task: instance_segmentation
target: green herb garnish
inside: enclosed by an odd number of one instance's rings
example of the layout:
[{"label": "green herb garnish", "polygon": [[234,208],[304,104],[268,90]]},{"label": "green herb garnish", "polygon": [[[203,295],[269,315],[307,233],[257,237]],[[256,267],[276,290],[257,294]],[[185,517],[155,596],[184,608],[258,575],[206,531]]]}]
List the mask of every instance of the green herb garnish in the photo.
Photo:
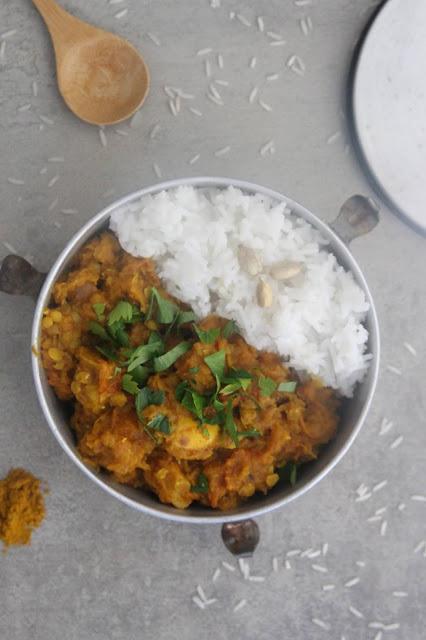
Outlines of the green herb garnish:
[{"label": "green herb garnish", "polygon": [[205,344],[212,344],[216,341],[220,334],[220,328],[215,328],[208,330],[203,330],[198,327],[194,324],[193,326],[194,330],[198,337],[200,341]]},{"label": "green herb garnish", "polygon": [[260,376],[258,380],[259,387],[261,392],[261,395],[265,397],[270,396],[277,388],[277,383],[272,379],[268,377],[264,376]]},{"label": "green herb garnish", "polygon": [[241,384],[238,382],[233,382],[235,383],[231,383],[220,389],[220,394],[223,395],[230,395],[241,389]]},{"label": "green herb garnish", "polygon": [[151,297],[149,309],[146,319],[150,319],[153,311],[154,303],[155,301],[157,305],[157,313],[156,315],[158,323],[163,324],[169,324],[173,322],[175,318],[176,314],[179,310],[176,304],[162,297],[156,288],[152,286],[151,293]]},{"label": "green herb garnish", "polygon": [[142,365],[138,365],[138,366],[132,369],[131,374],[132,378],[140,385],[144,384],[152,372],[150,368]]},{"label": "green herb garnish", "polygon": [[177,324],[178,326],[192,322],[196,321],[196,316],[194,312],[192,311],[185,311],[179,310],[177,317]]},{"label": "green herb garnish", "polygon": [[157,332],[152,332],[149,337],[147,344],[138,346],[130,355],[128,363],[128,371],[131,371],[140,365],[144,364],[150,360],[155,356],[161,355],[164,351],[164,344],[160,336]]},{"label": "green herb garnish", "polygon": [[239,333],[239,330],[237,325],[234,320],[229,320],[225,325],[222,330],[222,335],[226,340],[230,337],[235,333]]},{"label": "green herb garnish", "polygon": [[227,433],[234,443],[237,448],[239,446],[239,442],[237,428],[234,420],[233,413],[232,403],[229,399],[226,408],[224,427],[224,431]]},{"label": "green herb garnish", "polygon": [[293,487],[296,483],[297,479],[297,465],[294,463],[293,462],[290,474],[290,483]]},{"label": "green herb garnish", "polygon": [[103,321],[104,319],[104,314],[106,306],[104,303],[96,303],[92,305],[93,310],[94,310],[98,320]]},{"label": "green herb garnish", "polygon": [[279,384],[277,390],[280,392],[293,393],[296,389],[297,385],[297,381],[289,381],[287,382],[283,382]]},{"label": "green herb garnish", "polygon": [[99,345],[95,347],[97,351],[103,355],[106,359],[114,361],[117,361],[118,357],[115,351],[109,347],[105,345]]},{"label": "green herb garnish", "polygon": [[137,383],[130,374],[125,374],[122,379],[122,386],[123,390],[132,395],[136,395],[139,391],[139,388]]},{"label": "green herb garnish", "polygon": [[133,318],[134,310],[134,306],[130,303],[126,301],[120,301],[114,308],[110,313],[108,319],[108,325],[111,326],[118,322],[122,321],[126,323],[131,323]]},{"label": "green herb garnish", "polygon": [[159,414],[147,423],[146,427],[148,430],[157,431],[169,435],[171,431],[170,423],[168,418],[162,414]]},{"label": "green herb garnish", "polygon": [[192,347],[191,343],[183,341],[174,347],[174,348],[164,354],[160,356],[155,358],[153,363],[154,369],[157,373],[167,370],[171,366],[183,355]]},{"label": "green herb garnish", "polygon": [[118,343],[122,347],[129,347],[129,338],[125,330],[123,321],[118,321],[108,326],[108,330],[110,334],[114,341]]},{"label": "green herb garnish", "polygon": [[139,416],[145,408],[151,405],[159,405],[163,404],[165,397],[164,391],[153,390],[148,387],[143,387],[145,388],[139,390],[136,396],[135,401],[135,405],[138,416]]},{"label": "green herb garnish", "polygon": [[226,355],[224,350],[219,350],[204,358],[204,361],[207,365],[211,371],[216,380],[217,386],[217,390],[219,390],[221,382],[224,376],[225,371]]},{"label": "green herb garnish", "polygon": [[202,472],[201,471],[198,477],[197,482],[195,485],[191,486],[191,491],[194,493],[198,493],[203,494],[208,493],[209,487],[207,476]]},{"label": "green herb garnish", "polygon": [[89,321],[89,331],[93,334],[105,341],[110,341],[110,337],[105,329],[102,325],[97,322],[93,321]]}]

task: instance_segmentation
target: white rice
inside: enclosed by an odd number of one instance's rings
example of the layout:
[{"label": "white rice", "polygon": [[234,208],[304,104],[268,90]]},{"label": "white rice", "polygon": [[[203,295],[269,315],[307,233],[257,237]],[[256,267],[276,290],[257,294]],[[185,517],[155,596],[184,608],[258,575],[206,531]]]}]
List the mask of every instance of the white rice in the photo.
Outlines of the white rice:
[{"label": "white rice", "polygon": [[[121,246],[132,255],[154,257],[162,278],[171,293],[188,303],[200,318],[213,313],[235,320],[247,341],[259,349],[269,350],[289,358],[289,365],[301,372],[307,371],[347,396],[351,396],[355,384],[364,378],[371,356],[365,353],[368,334],[362,323],[369,306],[361,289],[325,247],[327,241],[309,224],[293,214],[285,203],[278,203],[260,194],[249,196],[234,188],[209,190],[183,186],[169,191],[147,196],[116,211],[111,218],[111,228],[118,236]],[[251,276],[241,269],[238,259],[240,245],[256,250],[264,260],[264,275],[273,289],[274,303],[270,308],[259,308],[256,299],[257,277]],[[283,260],[302,262],[304,271],[290,283],[275,281],[267,275],[270,266]]]}]

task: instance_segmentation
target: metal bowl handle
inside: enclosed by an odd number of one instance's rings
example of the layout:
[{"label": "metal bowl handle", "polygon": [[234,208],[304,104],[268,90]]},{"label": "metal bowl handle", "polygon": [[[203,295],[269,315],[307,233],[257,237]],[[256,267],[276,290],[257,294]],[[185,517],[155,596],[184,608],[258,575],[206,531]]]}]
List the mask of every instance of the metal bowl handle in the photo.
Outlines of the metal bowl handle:
[{"label": "metal bowl handle", "polygon": [[8,255],[3,259],[0,269],[0,291],[8,294],[29,296],[36,300],[46,277],[46,274],[39,272],[25,259],[17,255]]},{"label": "metal bowl handle", "polygon": [[371,198],[360,195],[353,195],[345,201],[340,210],[339,214],[335,220],[329,225],[334,232],[347,244],[356,238],[369,232],[375,228],[379,221],[379,205]]}]

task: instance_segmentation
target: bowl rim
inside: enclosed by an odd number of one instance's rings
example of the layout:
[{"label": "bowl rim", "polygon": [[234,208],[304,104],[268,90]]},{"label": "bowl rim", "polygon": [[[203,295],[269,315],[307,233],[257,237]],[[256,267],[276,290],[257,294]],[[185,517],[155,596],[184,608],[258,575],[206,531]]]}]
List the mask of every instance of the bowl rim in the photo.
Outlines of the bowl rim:
[{"label": "bowl rim", "polygon": [[[92,480],[105,491],[125,504],[139,511],[168,521],[193,524],[219,524],[244,520],[266,514],[287,504],[306,493],[322,480],[340,461],[350,448],[361,429],[371,405],[377,383],[380,360],[380,336],[378,319],[373,299],[364,275],[348,247],[338,235],[325,223],[296,201],[272,189],[247,181],[229,178],[215,177],[191,177],[160,182],[128,194],[111,203],[90,219],[78,230],[66,244],[48,273],[38,298],[32,326],[31,345],[36,346],[31,355],[33,377],[38,399],[45,418],[54,436],[70,459]],[[370,334],[375,350],[370,365],[370,382],[366,398],[359,417],[353,426],[346,441],[327,464],[318,473],[302,486],[266,505],[250,506],[250,502],[243,504],[238,513],[217,512],[212,510],[212,516],[199,515],[176,509],[176,513],[162,510],[160,501],[158,509],[138,502],[120,492],[108,484],[83,462],[77,453],[67,442],[58,427],[48,404],[42,382],[43,367],[37,354],[43,312],[49,301],[52,288],[68,259],[74,254],[76,247],[89,232],[95,229],[102,221],[106,221],[115,210],[147,195],[176,188],[181,186],[190,186],[198,188],[226,188],[231,186],[250,193],[259,193],[279,202],[286,202],[294,212],[336,243],[350,266],[350,269],[362,287],[370,306],[368,314],[371,325]]]}]

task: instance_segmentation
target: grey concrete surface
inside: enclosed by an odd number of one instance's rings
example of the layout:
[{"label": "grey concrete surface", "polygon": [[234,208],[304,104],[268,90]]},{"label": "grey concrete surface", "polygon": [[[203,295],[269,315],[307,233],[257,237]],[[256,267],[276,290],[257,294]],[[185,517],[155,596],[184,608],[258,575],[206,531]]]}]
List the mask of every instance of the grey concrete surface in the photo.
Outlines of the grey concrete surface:
[{"label": "grey concrete surface", "polygon": [[[306,496],[259,521],[263,537],[251,565],[252,573],[266,577],[264,582],[248,581],[224,568],[214,584],[211,576],[222,561],[234,562],[222,545],[218,527],[177,526],[135,513],[98,489],[65,457],[50,433],[36,401],[30,370],[29,337],[33,308],[30,300],[0,296],[0,476],[12,466],[26,466],[48,483],[47,518],[28,548],[16,548],[0,558],[0,638],[10,640],[109,640],[229,638],[251,640],[275,638],[364,640],[383,637],[421,640],[425,626],[425,553],[414,550],[425,537],[425,503],[411,498],[425,493],[425,241],[383,206],[381,224],[370,235],[356,241],[352,248],[371,286],[380,317],[383,345],[381,375],[375,402],[361,434],[338,468]],[[129,0],[116,4],[102,0],[66,0],[65,6],[81,17],[126,36],[143,51],[152,73],[152,92],[134,126],[120,125],[127,137],[106,129],[108,147],[101,147],[98,129],[78,122],[64,106],[57,94],[51,48],[44,27],[29,0],[3,0],[0,7],[0,34],[17,29],[7,39],[0,65],[0,187],[1,193],[0,258],[8,253],[8,244],[46,270],[79,225],[116,197],[157,180],[152,166],[156,162],[164,178],[215,174],[245,178],[282,190],[329,222],[348,195],[372,193],[349,144],[344,102],[348,66],[358,38],[372,10],[372,0],[314,0],[302,8],[291,0],[224,0],[214,9],[209,0]],[[197,50],[211,46],[212,74],[231,83],[219,88],[225,104],[221,108],[205,98],[209,82]],[[173,118],[162,86],[175,85],[196,96]],[[257,16],[264,16],[266,29],[283,34],[286,44],[273,47],[255,25]],[[328,543],[326,557],[285,559],[289,549],[320,549]],[[202,611],[191,602],[198,584],[218,601]],[[356,502],[355,489],[364,482],[370,489],[385,479],[388,483],[363,502]],[[294,52],[307,64],[304,77],[292,72],[285,63]],[[271,113],[248,101],[249,93],[256,84]],[[298,21],[307,14],[312,18],[313,32],[304,37]],[[277,153],[260,157],[259,148],[272,138]],[[384,416],[394,423],[386,435],[378,435]],[[253,24],[249,27],[228,16],[234,10]],[[386,630],[369,626],[372,622],[401,626]],[[232,150],[221,158],[213,152],[229,144]],[[150,131],[157,122],[161,128],[155,141],[150,139]],[[265,74],[280,73],[279,80],[264,82]],[[407,341],[418,350],[413,357],[402,344]],[[216,54],[223,54],[224,70],[217,69]],[[382,520],[367,522],[383,506]],[[232,609],[244,598],[247,605],[235,614]],[[147,37],[148,31],[160,38],[160,47]],[[347,588],[344,583],[359,575],[359,583]],[[199,108],[204,116],[196,117],[186,106]],[[313,617],[325,622],[327,631],[312,622]],[[129,13],[119,20],[114,15],[126,7]],[[389,364],[401,369],[401,377],[388,370]],[[272,557],[278,557],[278,572],[272,572]],[[390,446],[401,434],[404,440],[395,449]],[[64,156],[64,163],[48,162],[54,156]],[[257,56],[256,68],[248,67],[251,57]],[[9,178],[25,181],[23,185],[10,184]],[[316,571],[311,564],[327,568],[327,572]],[[188,161],[199,152],[197,164]],[[75,215],[60,211],[76,208]]]}]

